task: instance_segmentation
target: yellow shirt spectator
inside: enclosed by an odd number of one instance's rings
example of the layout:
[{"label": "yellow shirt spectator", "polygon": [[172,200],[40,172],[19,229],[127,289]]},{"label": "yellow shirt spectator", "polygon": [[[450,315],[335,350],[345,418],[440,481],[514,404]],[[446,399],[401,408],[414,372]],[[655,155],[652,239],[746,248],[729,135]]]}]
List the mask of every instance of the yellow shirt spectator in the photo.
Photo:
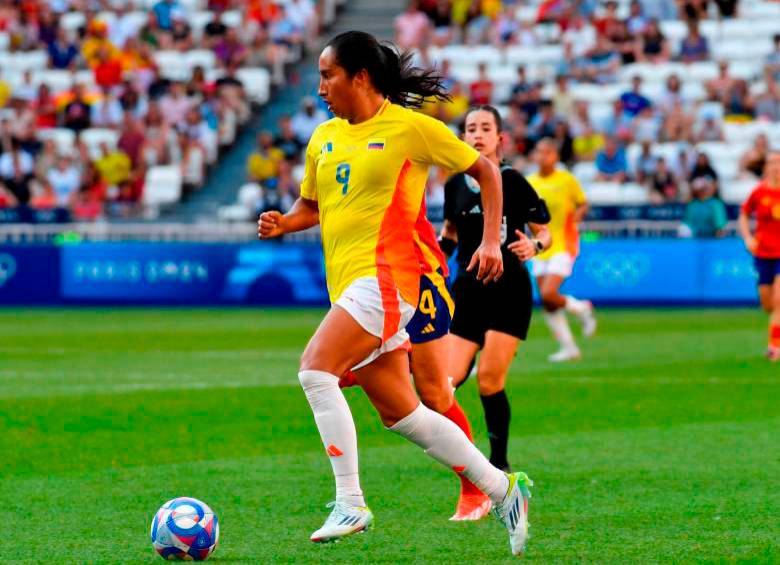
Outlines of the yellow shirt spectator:
[{"label": "yellow shirt spectator", "polygon": [[264,154],[259,152],[255,152],[251,154],[247,162],[247,174],[250,180],[255,181],[263,181],[277,176],[279,171],[279,164],[284,158],[284,153],[276,147],[272,147]]},{"label": "yellow shirt spectator", "polygon": [[117,186],[130,179],[132,167],[131,161],[128,155],[119,150],[115,150],[106,154],[94,163],[101,176],[105,180],[108,185]]}]

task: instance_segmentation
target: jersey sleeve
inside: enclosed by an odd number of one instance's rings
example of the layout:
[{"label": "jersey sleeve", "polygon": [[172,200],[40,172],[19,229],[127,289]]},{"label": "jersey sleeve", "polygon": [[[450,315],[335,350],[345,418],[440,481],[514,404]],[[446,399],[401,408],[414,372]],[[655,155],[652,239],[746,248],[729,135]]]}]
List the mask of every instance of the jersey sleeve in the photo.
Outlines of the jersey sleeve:
[{"label": "jersey sleeve", "polygon": [[747,200],[742,204],[741,208],[741,212],[748,216],[752,215],[756,211],[757,194],[758,190],[753,190],[750,194]]},{"label": "jersey sleeve", "polygon": [[411,136],[410,151],[410,156],[413,161],[437,166],[454,173],[466,171],[476,162],[480,155],[476,150],[461,140],[440,120],[415,112],[410,112],[410,121],[417,134]]},{"label": "jersey sleeve", "polygon": [[319,145],[319,136],[314,133],[310,139],[306,150],[305,157],[304,174],[301,183],[300,194],[302,198],[317,201],[317,183],[316,179],[317,159],[321,149]]}]

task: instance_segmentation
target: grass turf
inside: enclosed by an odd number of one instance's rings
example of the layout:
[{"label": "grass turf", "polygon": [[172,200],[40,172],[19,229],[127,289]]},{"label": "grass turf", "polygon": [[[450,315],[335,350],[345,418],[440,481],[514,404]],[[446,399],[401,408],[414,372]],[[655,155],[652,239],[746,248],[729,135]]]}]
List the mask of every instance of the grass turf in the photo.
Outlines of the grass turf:
[{"label": "grass turf", "polygon": [[[185,495],[203,499],[217,511],[221,525],[221,544],[211,559],[218,562],[409,562],[462,563],[511,561],[505,532],[491,519],[476,524],[448,523],[457,492],[455,477],[383,427],[359,389],[346,391],[358,426],[364,490],[378,520],[376,530],[332,546],[308,543],[308,534],[322,523],[333,490],[330,468],[296,377],[297,356],[322,315],[321,311],[151,310],[0,310],[0,522],[5,526],[0,561],[43,562],[158,562],[146,533],[155,510],[168,498]],[[535,479],[528,559],[537,563],[583,561],[606,563],[717,561],[771,562],[780,560],[780,440],[780,372],[761,357],[766,322],[761,312],[741,310],[621,310],[601,312],[599,337],[583,345],[584,361],[555,367],[544,360],[554,345],[538,319],[512,368],[507,389],[514,409],[510,461]],[[469,414],[480,446],[486,449],[486,436],[476,388],[471,381],[458,394]]]}]

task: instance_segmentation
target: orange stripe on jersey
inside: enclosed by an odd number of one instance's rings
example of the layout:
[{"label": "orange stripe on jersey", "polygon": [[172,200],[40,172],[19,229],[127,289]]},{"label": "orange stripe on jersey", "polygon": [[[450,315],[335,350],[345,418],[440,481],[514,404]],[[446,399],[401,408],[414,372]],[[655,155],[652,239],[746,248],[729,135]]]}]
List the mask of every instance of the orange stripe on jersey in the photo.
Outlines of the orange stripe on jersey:
[{"label": "orange stripe on jersey", "polygon": [[566,219],[564,229],[566,241],[566,250],[572,258],[577,258],[579,251],[579,235],[573,213],[569,214]]},{"label": "orange stripe on jersey", "polygon": [[412,166],[412,162],[406,159],[399,173],[391,202],[385,213],[381,224],[376,252],[377,275],[385,316],[382,340],[384,342],[400,330],[400,311],[399,294],[410,304],[417,305],[419,290],[420,264],[412,237],[414,216],[409,214],[409,210],[414,209],[404,200],[409,196],[405,186],[407,175]]},{"label": "orange stripe on jersey", "polygon": [[415,230],[420,241],[429,250],[437,264],[431,264],[430,260],[425,253],[419,253],[423,260],[422,263],[423,272],[431,272],[441,268],[445,277],[449,275],[447,262],[446,258],[439,245],[435,230],[433,226],[428,219],[425,200],[423,199],[419,214],[415,226]]}]

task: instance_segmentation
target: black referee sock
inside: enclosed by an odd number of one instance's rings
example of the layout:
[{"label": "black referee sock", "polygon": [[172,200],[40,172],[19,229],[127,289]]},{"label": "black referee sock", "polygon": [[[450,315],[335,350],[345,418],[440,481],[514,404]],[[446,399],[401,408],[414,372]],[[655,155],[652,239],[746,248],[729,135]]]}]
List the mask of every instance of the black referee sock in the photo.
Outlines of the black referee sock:
[{"label": "black referee sock", "polygon": [[508,399],[504,390],[502,390],[497,393],[487,396],[480,396],[484,411],[491,448],[490,463],[503,470],[509,470],[509,464],[507,458],[507,449],[511,412]]}]

